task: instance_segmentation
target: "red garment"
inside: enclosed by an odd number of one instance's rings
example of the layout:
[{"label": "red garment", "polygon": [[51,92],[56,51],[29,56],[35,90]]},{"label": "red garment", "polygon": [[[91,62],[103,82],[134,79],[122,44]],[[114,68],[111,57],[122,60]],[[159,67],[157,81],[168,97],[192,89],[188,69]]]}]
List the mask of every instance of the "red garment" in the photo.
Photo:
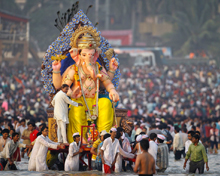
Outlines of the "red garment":
[{"label": "red garment", "polygon": [[34,131],[30,133],[30,141],[33,142],[37,137],[38,130],[37,132],[36,128]]},{"label": "red garment", "polygon": [[[21,161],[20,150],[18,146],[17,149],[14,153],[13,156],[14,160],[18,161]],[[18,160],[16,160],[16,159],[17,159]]]},{"label": "red garment", "polygon": [[[104,165],[104,173],[109,174],[113,173],[112,172],[110,166],[109,166],[105,164]],[[113,166],[112,168],[113,172],[115,170],[115,166]]]},{"label": "red garment", "polygon": [[209,126],[205,126],[206,136],[207,137],[209,138],[210,136],[210,129],[213,127]]},{"label": "red garment", "polygon": [[132,113],[131,110],[128,110],[127,112],[127,116],[130,117],[131,117]]}]

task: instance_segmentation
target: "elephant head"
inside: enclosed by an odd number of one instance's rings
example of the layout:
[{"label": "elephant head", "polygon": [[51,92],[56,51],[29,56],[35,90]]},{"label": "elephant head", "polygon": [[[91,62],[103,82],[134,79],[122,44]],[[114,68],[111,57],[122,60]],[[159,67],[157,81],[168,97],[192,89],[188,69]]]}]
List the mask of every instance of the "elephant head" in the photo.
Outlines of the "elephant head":
[{"label": "elephant head", "polygon": [[77,66],[82,66],[86,74],[90,74],[90,76],[94,79],[96,79],[95,67],[91,65],[93,65],[99,57],[100,49],[82,49],[78,50],[77,48],[74,48],[69,51],[72,58],[76,63]]}]

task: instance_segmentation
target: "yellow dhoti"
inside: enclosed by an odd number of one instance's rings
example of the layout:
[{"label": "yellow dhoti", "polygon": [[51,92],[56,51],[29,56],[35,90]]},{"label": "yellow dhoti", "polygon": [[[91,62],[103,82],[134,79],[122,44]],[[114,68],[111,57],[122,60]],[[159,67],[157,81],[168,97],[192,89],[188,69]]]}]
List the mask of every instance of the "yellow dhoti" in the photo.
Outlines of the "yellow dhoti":
[{"label": "yellow dhoti", "polygon": [[[70,105],[69,118],[69,124],[67,130],[67,132],[68,142],[71,143],[73,142],[73,136],[72,138],[73,133],[79,132],[81,135],[81,126],[87,126],[88,124],[85,111],[86,111],[86,107],[82,106],[77,107]],[[108,132],[109,132],[113,124],[113,119],[114,121],[113,114],[113,110],[111,101],[107,98],[99,98],[98,103],[98,112],[99,110],[97,121],[96,120],[97,127],[97,129],[100,133],[102,130],[106,130]],[[96,99],[94,98],[86,98],[87,103],[90,110],[92,110],[92,106],[95,105],[96,105]],[[84,104],[83,102],[83,98],[78,98],[80,99],[74,99],[72,100],[78,103]],[[86,138],[85,139],[86,136],[87,128],[84,128],[83,131],[83,136],[85,140]]]}]

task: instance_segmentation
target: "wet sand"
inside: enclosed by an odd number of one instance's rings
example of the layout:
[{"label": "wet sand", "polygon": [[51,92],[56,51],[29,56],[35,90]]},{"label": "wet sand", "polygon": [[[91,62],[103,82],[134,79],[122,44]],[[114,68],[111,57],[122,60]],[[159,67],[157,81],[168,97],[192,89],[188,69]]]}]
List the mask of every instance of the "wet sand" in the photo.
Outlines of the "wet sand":
[{"label": "wet sand", "polygon": [[[28,160],[26,159],[22,159],[21,163],[17,163],[17,167],[19,168],[19,171],[0,171],[0,175],[3,176],[19,176],[23,175],[27,176],[31,175],[32,176],[97,176],[104,175],[100,172],[96,171],[75,172],[53,171],[37,172],[33,172],[27,171],[28,165]],[[179,160],[181,161],[176,161],[175,162],[173,153],[171,152],[169,156],[169,166],[165,172],[164,173],[160,173],[154,174],[160,176],[164,175],[173,176],[181,176],[194,175],[196,176],[200,174],[187,174],[187,170],[183,170],[184,159]],[[220,176],[220,159],[219,155],[218,155],[210,154],[212,155],[208,155],[209,162],[209,166],[210,170],[208,171],[205,170],[205,176]],[[130,172],[124,172],[112,174],[109,174],[109,176],[114,175],[120,176],[124,176],[128,175],[129,176],[134,175],[138,175],[133,172],[128,171]]]}]

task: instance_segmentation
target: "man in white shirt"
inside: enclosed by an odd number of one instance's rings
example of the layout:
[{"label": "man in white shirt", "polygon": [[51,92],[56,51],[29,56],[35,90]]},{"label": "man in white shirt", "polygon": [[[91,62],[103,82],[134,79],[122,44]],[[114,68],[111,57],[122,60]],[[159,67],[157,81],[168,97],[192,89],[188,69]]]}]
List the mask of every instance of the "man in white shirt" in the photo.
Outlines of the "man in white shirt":
[{"label": "man in white shirt", "polygon": [[193,131],[189,131],[188,134],[188,139],[185,143],[185,154],[186,154],[190,145],[191,143],[192,145],[192,136],[196,133]]},{"label": "man in white shirt", "polygon": [[28,166],[28,170],[31,171],[44,171],[48,170],[48,168],[46,162],[46,158],[48,150],[48,148],[57,149],[63,149],[66,147],[62,144],[61,144],[54,142],[49,139],[47,135],[48,135],[48,127],[44,126],[43,126],[41,130],[42,134],[43,135],[38,136],[35,141],[30,158]]},{"label": "man in white shirt", "polygon": [[150,153],[153,157],[155,161],[155,165],[156,163],[157,153],[158,147],[156,143],[155,142],[156,138],[157,140],[157,134],[155,133],[151,133],[150,135],[150,139],[148,153]]},{"label": "man in white shirt", "polygon": [[26,123],[25,119],[23,119],[20,121],[20,125],[17,127],[16,132],[20,134],[21,135],[22,135],[24,130],[27,129]]},{"label": "man in white shirt", "polygon": [[175,133],[173,145],[173,149],[175,156],[175,160],[179,160],[181,159],[181,155],[183,151],[184,147],[182,137],[180,133],[179,132],[180,130],[178,126],[175,126]]},{"label": "man in white shirt", "polygon": [[119,150],[119,143],[118,139],[115,138],[117,133],[117,129],[115,128],[111,128],[110,133],[111,135],[112,136],[104,140],[103,144],[101,148],[101,155],[103,167],[103,173],[112,173],[113,170],[114,172],[115,166],[115,165]]},{"label": "man in white shirt", "polygon": [[82,154],[83,150],[84,149],[80,148],[81,146],[80,135],[77,131],[77,133],[74,133],[73,136],[74,142],[72,142],[69,146],[69,152],[65,162],[64,170],[67,171],[78,171],[79,169],[79,156],[81,152]]},{"label": "man in white shirt", "polygon": [[66,124],[69,124],[68,113],[68,104],[70,104],[77,107],[80,106],[84,106],[80,103],[78,103],[73,101],[66,95],[69,89],[69,87],[67,84],[63,84],[60,91],[55,95],[51,103],[54,107],[54,118],[56,119],[57,125],[57,132],[58,142],[61,143],[69,143],[67,142],[66,129]]},{"label": "man in white shirt", "polygon": [[2,129],[2,136],[0,136],[0,152],[2,152],[7,142],[9,142],[11,139],[7,136],[9,136],[9,130],[8,129],[4,129],[3,131]]},{"label": "man in white shirt", "polygon": [[185,158],[185,144],[188,139],[187,129],[185,128],[184,128],[181,133],[180,133],[182,138],[184,149],[183,148],[183,153],[182,153]]},{"label": "man in white shirt", "polygon": [[15,132],[15,133],[12,134],[12,140],[8,141],[5,146],[2,152],[0,152],[0,162],[4,168],[5,168],[5,167],[8,161],[10,166],[11,164],[11,167],[14,163],[14,160],[16,160],[16,158],[13,158],[13,155],[16,151],[18,146],[19,147],[24,147],[22,148],[31,147],[28,145],[19,143],[18,140],[19,142],[19,134]]}]

